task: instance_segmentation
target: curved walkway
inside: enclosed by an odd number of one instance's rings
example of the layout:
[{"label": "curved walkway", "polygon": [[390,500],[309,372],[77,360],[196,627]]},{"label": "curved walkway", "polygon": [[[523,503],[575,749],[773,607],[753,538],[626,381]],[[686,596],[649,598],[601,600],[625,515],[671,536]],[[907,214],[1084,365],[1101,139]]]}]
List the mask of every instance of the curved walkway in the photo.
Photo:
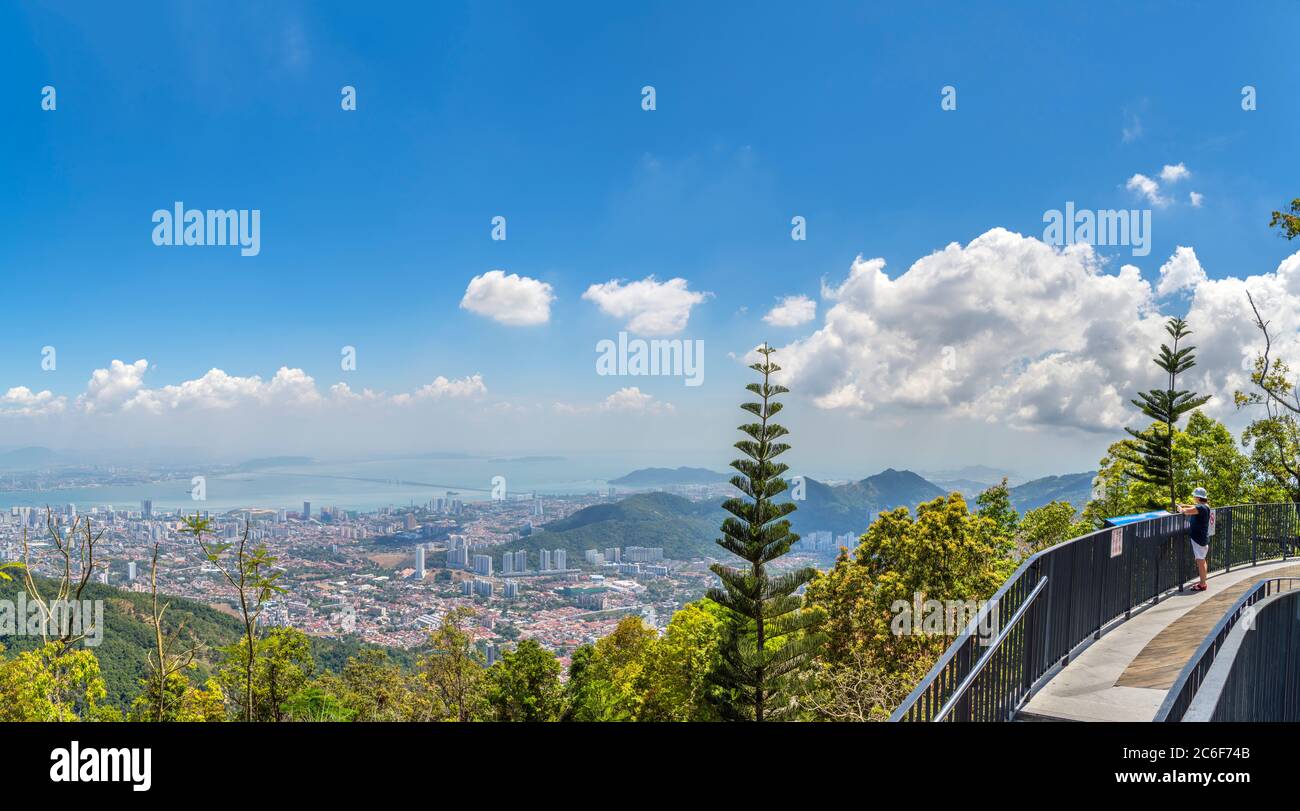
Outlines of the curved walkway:
[{"label": "curved walkway", "polygon": [[1207,633],[1242,594],[1258,580],[1280,576],[1300,576],[1300,565],[1294,558],[1284,562],[1247,566],[1210,577],[1208,592],[1186,591],[1170,595],[1116,626],[1076,656],[1031,698],[1021,713],[1029,719],[1088,721],[1151,721],[1172,684]]}]

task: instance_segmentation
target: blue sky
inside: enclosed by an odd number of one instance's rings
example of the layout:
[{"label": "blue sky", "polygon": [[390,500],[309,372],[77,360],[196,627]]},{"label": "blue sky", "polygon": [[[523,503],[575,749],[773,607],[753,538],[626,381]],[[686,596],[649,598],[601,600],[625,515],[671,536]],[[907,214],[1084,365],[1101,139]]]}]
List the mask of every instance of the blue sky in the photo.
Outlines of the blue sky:
[{"label": "blue sky", "polygon": [[[420,4],[400,12],[289,2],[112,6],[72,3],[8,4],[0,12],[0,188],[0,255],[10,305],[0,326],[0,383],[68,397],[67,420],[94,370],[147,358],[149,386],[177,385],[219,367],[230,375],[271,377],[281,365],[304,370],[323,390],[338,381],[393,393],[480,373],[494,403],[595,403],[629,384],[675,407],[671,429],[685,452],[732,423],[745,372],[731,357],[765,339],[784,346],[819,329],[828,301],[808,325],[775,328],[761,319],[780,296],[820,297],[822,283],[839,286],[857,256],[884,258],[889,278],[952,242],[966,245],[995,227],[1041,237],[1045,209],[1147,207],[1125,181],[1182,163],[1191,177],[1166,187],[1172,202],[1155,210],[1150,256],[1098,248],[1109,274],[1132,262],[1152,286],[1178,246],[1192,247],[1209,280],[1272,273],[1296,248],[1267,231],[1268,212],[1300,194],[1294,54],[1300,16],[1294,3],[1254,3],[1228,11],[1211,4],[1099,4],[1048,10],[1035,3],[918,4],[886,10],[854,3],[782,4]],[[693,307],[680,337],[706,341],[708,384],[691,389],[672,379],[611,380],[593,374],[594,344],[624,326],[581,295],[591,284],[653,277],[713,295]],[[1026,464],[999,439],[984,446],[953,412],[910,412],[901,404],[855,414],[793,403],[832,469],[910,464],[908,443],[880,434],[931,435],[937,423],[968,440],[919,449],[921,460]],[[152,212],[180,200],[197,207],[260,209],[263,247],[256,258],[222,248],[160,248],[150,242]],[[546,324],[512,328],[459,307],[469,279],[497,268],[549,284],[555,298]],[[1104,432],[1072,425],[1068,458],[1085,463],[1110,441]],[[646,428],[628,420],[603,446],[640,448]],[[357,346],[358,370],[339,374],[340,346]],[[1165,299],[1162,314],[1187,311],[1193,292]],[[40,371],[40,348],[58,348],[58,371]],[[492,216],[507,216],[508,240],[489,239]],[[340,110],[341,86],[357,87],[358,110]],[[807,217],[808,240],[790,240],[791,216]],[[861,438],[847,452],[833,439],[845,425]],[[57,88],[57,111],[40,109],[42,86]],[[1257,88],[1258,110],[1241,110],[1242,86]],[[657,110],[641,109],[641,86],[656,87]],[[944,85],[956,87],[957,110],[939,109]],[[528,436],[550,431],[550,417],[536,416]],[[50,443],[75,435],[43,422]],[[16,442],[28,429],[9,426],[0,441]]]}]

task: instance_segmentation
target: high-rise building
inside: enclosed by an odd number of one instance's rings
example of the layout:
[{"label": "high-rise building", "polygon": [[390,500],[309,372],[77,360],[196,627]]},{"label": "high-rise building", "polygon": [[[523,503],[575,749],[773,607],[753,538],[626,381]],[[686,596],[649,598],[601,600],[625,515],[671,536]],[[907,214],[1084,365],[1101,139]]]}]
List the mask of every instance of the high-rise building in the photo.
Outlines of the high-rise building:
[{"label": "high-rise building", "polygon": [[133,582],[136,578],[136,563],[133,561],[127,563],[127,576],[128,582]]},{"label": "high-rise building", "polygon": [[526,550],[519,550],[515,552],[514,571],[518,573],[523,573],[527,571],[527,554]]},{"label": "high-rise building", "polygon": [[141,509],[142,517],[146,520],[152,519],[153,515],[153,505],[151,499],[145,499],[141,501]]},{"label": "high-rise building", "polygon": [[605,563],[617,563],[621,562],[621,549],[616,547],[614,548],[606,548],[604,551],[604,555]]},{"label": "high-rise building", "polygon": [[303,505],[302,516],[303,521],[309,519],[311,515],[311,501],[304,501]]},{"label": "high-rise building", "polygon": [[558,549],[553,552],[552,558],[555,569],[559,571],[566,571],[567,552],[563,549]]},{"label": "high-rise building", "polygon": [[422,581],[426,575],[426,551],[424,545],[420,543],[415,550],[415,562],[416,578]]},{"label": "high-rise building", "polygon": [[519,592],[519,584],[517,580],[507,580],[504,585],[504,596],[508,599],[517,599]]},{"label": "high-rise building", "polygon": [[585,551],[584,559],[587,564],[593,566],[598,566],[604,562],[604,555],[598,550],[594,549],[590,549]]},{"label": "high-rise building", "polygon": [[552,566],[551,551],[543,549],[539,551],[539,570],[545,572],[551,570]]},{"label": "high-rise building", "polygon": [[493,572],[492,558],[488,555],[484,554],[474,555],[474,572],[477,574],[490,577]]},{"label": "high-rise building", "polygon": [[508,551],[502,554],[501,574],[512,574],[514,570],[514,554]]}]

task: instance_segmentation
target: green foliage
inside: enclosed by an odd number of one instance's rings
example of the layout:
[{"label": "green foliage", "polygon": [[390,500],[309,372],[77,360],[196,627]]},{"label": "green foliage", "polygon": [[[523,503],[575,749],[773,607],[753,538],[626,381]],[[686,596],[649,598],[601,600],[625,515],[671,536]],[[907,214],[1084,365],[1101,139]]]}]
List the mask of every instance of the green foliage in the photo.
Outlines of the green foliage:
[{"label": "green foliage", "polygon": [[1071,504],[1061,501],[1053,501],[1046,505],[1026,512],[1020,522],[1016,536],[1017,544],[1023,555],[1029,555],[1068,540],[1088,534],[1097,528],[1088,520],[1076,520],[1076,510]]},{"label": "green foliage", "polygon": [[1198,408],[1210,399],[1209,395],[1199,396],[1193,392],[1176,389],[1178,375],[1195,367],[1194,346],[1180,346],[1180,342],[1191,334],[1184,320],[1171,317],[1165,326],[1174,346],[1162,344],[1154,363],[1167,374],[1167,389],[1154,389],[1140,393],[1132,403],[1157,424],[1145,430],[1125,429],[1133,438],[1133,444],[1124,448],[1122,452],[1135,466],[1132,475],[1144,482],[1156,485],[1160,492],[1160,500],[1153,499],[1150,508],[1164,506],[1176,512],[1178,483],[1173,444],[1177,425],[1182,416]]},{"label": "green foliage", "polygon": [[991,518],[971,514],[960,494],[954,494],[919,505],[915,519],[905,507],[884,513],[874,521],[851,556],[844,549],[831,570],[816,579],[808,588],[808,601],[825,611],[828,642],[822,659],[832,667],[853,665],[878,671],[893,679],[910,683],[924,673],[951,640],[942,634],[895,633],[893,623],[903,606],[912,606],[916,600],[969,601],[988,599],[1013,571],[1017,563],[1013,542]]},{"label": "green foliage", "polygon": [[421,717],[418,706],[412,678],[390,659],[384,650],[369,648],[352,657],[339,674],[323,674],[311,684],[333,696],[340,705],[352,713],[353,720],[361,722],[408,721]]},{"label": "green foliage", "polygon": [[353,720],[357,712],[345,706],[342,701],[317,684],[310,684],[288,699],[281,709],[288,720],[302,722],[343,722]]},{"label": "green foliage", "polygon": [[1243,431],[1242,444],[1249,448],[1251,465],[1258,471],[1266,484],[1261,483],[1261,489],[1271,492],[1264,500],[1271,501],[1285,500],[1300,503],[1300,423],[1293,414],[1282,413],[1275,416],[1254,421]]},{"label": "green foliage", "polygon": [[566,720],[585,721],[630,721],[638,718],[643,698],[642,681],[647,653],[657,640],[655,631],[644,626],[640,617],[627,617],[620,621],[613,633],[599,640],[594,645],[581,647],[573,654],[567,690]]},{"label": "green foliage", "polygon": [[439,629],[430,636],[431,651],[420,660],[419,671],[426,691],[431,701],[428,711],[428,717],[462,722],[480,720],[487,716],[487,681],[482,657],[462,624],[473,613],[465,609],[455,609],[446,615]]},{"label": "green foliage", "polygon": [[1269,227],[1277,227],[1281,236],[1289,240],[1300,235],[1300,197],[1291,201],[1289,210],[1276,210],[1272,212]]},{"label": "green foliage", "polygon": [[720,649],[727,620],[726,610],[707,598],[686,605],[674,614],[663,634],[647,649],[639,681],[641,695],[639,721],[706,721],[719,719],[716,708],[725,698],[710,676],[720,664]]},{"label": "green foliage", "polygon": [[1013,536],[1017,530],[1019,519],[1019,515],[1012,505],[1010,490],[1007,478],[1004,477],[999,485],[990,488],[979,494],[976,499],[977,508],[977,514],[994,522],[1000,533],[1008,537]]},{"label": "green foliage", "polygon": [[[314,668],[308,638],[300,631],[290,628],[273,628],[262,637],[254,641],[255,658],[249,669],[247,639],[242,639],[224,649],[225,659],[218,673],[217,680],[232,702],[238,718],[255,721],[286,721],[283,704],[303,687]],[[245,690],[245,679],[250,670],[252,674],[252,691]],[[244,705],[250,695],[253,703],[251,707]]]},{"label": "green foliage", "polygon": [[564,696],[559,677],[562,668],[557,658],[533,639],[523,639],[514,650],[505,652],[500,660],[488,669],[488,701],[495,719],[499,721],[554,721],[559,719],[563,710]]},{"label": "green foliage", "polygon": [[121,720],[120,712],[103,704],[106,692],[98,661],[91,650],[68,648],[62,642],[51,641],[34,650],[25,651],[12,658],[0,661],[0,722],[58,722],[82,720]]},{"label": "green foliage", "polygon": [[[167,675],[163,689],[164,693],[160,701],[158,694],[159,686],[156,678],[141,679],[141,691],[132,704],[126,720],[145,722],[218,722],[226,720],[226,707],[225,692],[216,679],[210,679],[202,686],[196,686],[181,672],[172,672]],[[164,708],[160,719],[156,708],[160,706]]]},{"label": "green foliage", "polygon": [[789,432],[771,420],[783,406],[773,398],[789,390],[771,383],[769,378],[781,368],[771,361],[772,349],[765,344],[757,349],[764,359],[750,367],[762,376],[762,383],[752,383],[745,387],[761,401],[743,403],[741,407],[759,420],[738,427],[748,438],[734,444],[745,457],[730,464],[739,474],[730,481],[746,497],[726,499],[722,507],[731,515],[723,521],[718,545],[750,564],[746,569],[715,563],[710,568],[719,578],[723,587],[710,589],[708,597],[731,612],[725,629],[721,662],[714,675],[719,686],[739,699],[718,705],[725,718],[761,721],[778,717],[790,709],[787,684],[810,661],[822,639],[814,631],[819,618],[817,612],[803,609],[803,599],[795,593],[816,576],[816,569],[803,568],[772,575],[767,566],[787,553],[797,539],[786,517],[797,508],[792,502],[773,501],[788,488],[782,476],[789,466],[774,460],[790,448],[779,440]]},{"label": "green foliage", "polygon": [[[1224,506],[1233,504],[1274,502],[1285,497],[1285,491],[1269,473],[1268,466],[1272,449],[1268,443],[1261,446],[1257,440],[1251,457],[1243,452],[1227,427],[1198,410],[1189,417],[1186,430],[1174,430],[1172,447],[1176,486],[1174,497],[1176,502],[1187,503],[1195,486],[1205,487],[1213,503]],[[1112,445],[1101,461],[1094,498],[1084,510],[1084,517],[1095,527],[1105,518],[1141,512],[1161,503],[1166,496],[1161,486],[1146,479],[1139,463],[1133,460],[1138,448],[1132,440],[1123,440]],[[1260,439],[1255,431],[1268,430],[1267,423],[1247,429],[1243,436],[1243,443]],[[1151,426],[1148,431],[1157,430],[1157,426]]]}]

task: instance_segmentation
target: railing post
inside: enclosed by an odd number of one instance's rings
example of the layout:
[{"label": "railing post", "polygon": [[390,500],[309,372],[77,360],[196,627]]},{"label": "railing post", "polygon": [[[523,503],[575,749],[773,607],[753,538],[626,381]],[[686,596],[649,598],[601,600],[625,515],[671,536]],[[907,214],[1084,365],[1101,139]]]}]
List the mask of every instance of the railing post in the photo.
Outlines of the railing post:
[{"label": "railing post", "polygon": [[1252,565],[1257,565],[1258,559],[1257,552],[1258,534],[1257,529],[1259,506],[1255,505],[1253,508],[1254,517],[1252,523],[1251,543],[1252,551]]},{"label": "railing post", "polygon": [[[1123,539],[1122,556],[1124,559],[1124,567],[1127,590],[1125,617],[1127,621],[1131,616],[1131,612],[1133,605],[1133,583],[1135,568],[1133,564],[1136,555],[1132,545],[1128,543],[1128,539]],[[1125,531],[1121,529],[1122,534]]]},{"label": "railing post", "polygon": [[[1102,574],[1100,581],[1097,629],[1094,635],[1094,641],[1099,640],[1101,635],[1101,630],[1104,623],[1105,615],[1105,604],[1107,575],[1109,566],[1109,558],[1103,557],[1101,566]],[[1099,557],[1098,553],[1105,551],[1099,537],[1095,545],[1096,552],[1094,554],[1094,558]]]},{"label": "railing post", "polygon": [[1152,544],[1152,550],[1154,577],[1153,605],[1158,604],[1160,597],[1160,568],[1161,558],[1160,549],[1158,544]]}]

